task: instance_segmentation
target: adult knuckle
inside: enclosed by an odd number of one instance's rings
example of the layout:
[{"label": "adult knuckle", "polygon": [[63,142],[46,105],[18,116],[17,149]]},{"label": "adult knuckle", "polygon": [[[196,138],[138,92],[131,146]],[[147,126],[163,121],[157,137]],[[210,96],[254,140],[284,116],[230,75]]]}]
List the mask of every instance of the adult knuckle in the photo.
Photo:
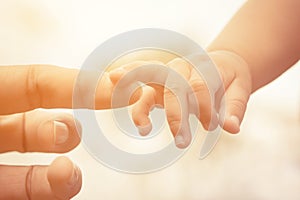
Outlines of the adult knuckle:
[{"label": "adult knuckle", "polygon": [[36,105],[40,105],[40,101],[41,99],[38,86],[38,77],[37,68],[34,66],[30,65],[27,69],[26,80],[26,93],[28,98],[27,101],[29,105],[28,105],[30,108]]}]

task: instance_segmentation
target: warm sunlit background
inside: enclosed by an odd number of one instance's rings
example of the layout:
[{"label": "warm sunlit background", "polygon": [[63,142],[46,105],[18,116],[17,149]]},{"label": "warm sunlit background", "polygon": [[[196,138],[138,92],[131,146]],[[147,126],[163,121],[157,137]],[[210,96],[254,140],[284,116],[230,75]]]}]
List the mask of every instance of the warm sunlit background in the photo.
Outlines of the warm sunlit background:
[{"label": "warm sunlit background", "polygon": [[[119,173],[103,166],[94,160],[81,145],[71,152],[66,154],[83,170],[83,186],[81,192],[73,199],[86,199],[90,200],[99,199],[113,200],[117,199],[140,200],[164,200],[168,199],[181,200],[247,200],[260,199],[264,200],[285,199],[295,200],[300,199],[300,107],[300,69],[298,64],[268,86],[260,90],[251,97],[246,115],[239,135],[234,136],[224,133],[212,154],[204,160],[198,160],[200,136],[195,142],[189,152],[175,164],[159,172],[143,175],[134,175]],[[185,34],[204,47],[209,44],[244,1],[240,0],[154,0],[150,1],[142,0],[113,0],[107,1],[75,0],[12,0],[8,1],[0,0],[0,65],[17,64],[45,63],[68,67],[79,67],[92,50],[107,39],[122,32],[138,28],[152,27],[170,29]],[[33,153],[20,154],[15,153],[0,154],[0,164],[48,164],[58,155]]]}]

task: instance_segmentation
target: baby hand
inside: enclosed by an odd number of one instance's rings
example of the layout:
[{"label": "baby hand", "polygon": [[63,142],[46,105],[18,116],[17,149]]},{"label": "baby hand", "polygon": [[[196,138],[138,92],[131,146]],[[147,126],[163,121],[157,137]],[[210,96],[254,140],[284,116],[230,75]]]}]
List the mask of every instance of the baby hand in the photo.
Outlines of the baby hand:
[{"label": "baby hand", "polygon": [[[239,125],[243,118],[246,107],[251,91],[251,77],[246,63],[238,56],[232,53],[225,51],[220,51],[216,52],[211,52],[209,55],[216,65],[225,89],[225,93],[217,89],[215,94],[211,95],[208,86],[201,76],[190,63],[182,59],[177,58],[167,63],[167,67],[181,75],[184,80],[188,83],[197,102],[197,106],[191,106],[192,103],[189,100],[189,92],[185,93],[187,98],[189,114],[192,113],[196,115],[206,130],[213,130],[219,124],[227,131],[231,133],[235,133],[239,132]],[[144,87],[141,97],[138,102],[134,105],[132,113],[133,121],[138,128],[141,135],[146,135],[150,132],[152,127],[151,122],[148,116],[152,108],[157,106],[165,108],[168,123],[175,140],[176,145],[180,148],[185,148],[190,144],[191,136],[188,120],[188,115],[183,114],[182,104],[179,100],[177,95],[171,90],[176,90],[179,84],[171,89],[155,83]],[[135,64],[128,64],[120,70],[111,72],[110,76],[113,82],[117,82],[124,75],[139,66]],[[155,74],[160,77],[163,73],[156,69],[151,69],[148,73],[149,77]],[[191,107],[199,109],[191,111]],[[222,99],[226,103],[220,104]]]}]

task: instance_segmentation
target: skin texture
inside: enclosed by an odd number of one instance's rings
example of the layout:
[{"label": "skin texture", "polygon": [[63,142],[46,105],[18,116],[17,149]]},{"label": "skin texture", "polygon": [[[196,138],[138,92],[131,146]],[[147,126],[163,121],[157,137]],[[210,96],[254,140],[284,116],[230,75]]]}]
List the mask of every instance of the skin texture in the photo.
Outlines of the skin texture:
[{"label": "skin texture", "polygon": [[[219,114],[219,124],[227,131],[231,133],[238,133],[246,110],[248,100],[253,92],[267,84],[279,76],[298,61],[300,57],[300,42],[299,38],[300,32],[300,11],[299,13],[300,3],[298,0],[270,0],[264,1],[252,0],[246,2],[225,27],[218,37],[207,48],[208,54],[216,66],[223,81],[223,85],[225,89],[225,94],[215,93],[216,98],[215,102],[225,101],[225,105],[216,105],[216,109]],[[134,109],[133,116],[134,121],[137,126],[151,127],[151,123],[148,117],[150,111],[156,103],[166,108],[166,113],[171,131],[176,139],[182,119],[179,111],[179,105],[176,101],[176,96],[172,94],[162,87],[153,87],[154,90],[146,89]],[[164,63],[176,71],[188,80],[197,97],[201,115],[197,116],[205,129],[209,128],[209,124],[213,124],[212,128],[214,128],[214,122],[213,111],[206,108],[211,108],[211,103],[207,97],[207,87],[201,77],[194,76],[196,80],[191,81],[190,78],[192,73],[191,66],[180,58]],[[133,68],[126,66],[122,73],[110,72],[115,82]],[[187,136],[184,139],[180,138],[177,147],[184,148],[189,144],[189,134],[181,134]],[[149,128],[147,132],[143,131],[143,135],[149,134]]]},{"label": "skin texture", "polygon": [[[75,122],[71,115],[63,114],[55,114],[37,110],[23,113],[8,115],[2,115],[0,118],[0,152],[18,151],[21,152],[50,152],[61,153],[69,151],[78,145],[80,141],[79,135],[81,132],[80,125],[76,127]],[[1,188],[0,199],[69,199],[79,192],[81,187],[81,172],[67,157],[58,157],[48,166],[10,166],[0,165],[0,182]],[[54,121],[59,121],[62,127],[56,127]],[[58,139],[62,135],[64,136],[60,139]]]},{"label": "skin texture", "polygon": [[268,0],[266,1],[252,0],[246,2],[230,21],[219,35],[210,45],[207,50],[212,51],[226,50],[236,54],[243,58],[248,65],[252,80],[252,92],[258,89],[273,80],[298,61],[300,54],[300,43],[299,39],[300,29],[300,24],[299,20],[300,16],[299,10],[300,6],[300,2],[296,0]]},{"label": "skin texture", "polygon": [[[225,94],[217,94],[216,97],[225,99],[225,107],[220,107],[218,111],[224,110],[224,115],[219,122],[224,129],[231,133],[239,133],[239,126],[243,118],[250,94],[272,81],[299,60],[300,54],[300,27],[299,23],[300,15],[300,0],[268,0],[264,1],[250,0],[241,8],[211,45],[207,48],[209,55],[216,65],[224,84]],[[16,151],[23,152],[67,152],[76,146],[80,141],[81,128],[79,124],[70,115],[47,113],[38,110],[34,108],[72,108],[72,92],[78,71],[54,66],[34,65],[30,66],[5,66],[0,68],[0,116],[0,152]],[[69,199],[78,193],[81,187],[81,172],[70,160],[64,157],[59,157],[48,166],[0,166],[0,182],[1,188],[0,199],[60,199]],[[199,101],[199,107],[210,108],[210,101],[203,97],[207,96],[207,88],[201,78],[194,74],[190,65],[181,59],[174,59],[174,56],[161,56],[157,58],[143,54],[126,59],[127,66],[123,66],[123,71],[115,71],[105,74],[96,89],[95,109],[105,109],[110,108],[111,93],[115,84],[122,76],[133,68],[144,64],[145,61],[158,60],[182,75],[191,85]],[[137,126],[146,126],[150,123],[148,115],[153,106],[157,104],[166,108],[168,120],[172,134],[176,137],[181,119],[176,98],[171,92],[161,86],[150,84],[142,94],[140,89],[132,98],[130,104],[141,98],[135,106],[133,114],[134,121]],[[198,116],[205,129],[210,128],[212,111],[208,110]],[[183,148],[189,144],[189,140],[185,138],[176,138],[176,143],[178,147]],[[127,64],[134,60],[143,60],[135,63]],[[144,135],[148,133],[150,129],[143,133]],[[117,66],[124,64],[120,62]]]},{"label": "skin texture", "polygon": [[[70,151],[80,143],[81,125],[71,115],[62,113],[51,113],[40,110],[33,110],[36,108],[72,108],[72,93],[78,70],[68,69],[54,66],[36,65],[29,66],[4,66],[0,67],[0,79],[2,80],[0,88],[0,153],[12,151],[25,152],[41,152],[62,153]],[[48,166],[12,166],[0,165],[0,184],[1,186],[0,199],[13,199],[32,200],[49,199],[66,200],[71,198],[79,192],[81,188],[82,179],[80,170],[67,157],[58,157]],[[102,109],[110,106],[110,95],[113,85],[106,73],[104,77],[98,84],[95,98],[97,102],[96,109]],[[104,95],[98,92],[105,89],[108,92]]]},{"label": "skin texture", "polygon": [[[246,2],[242,8],[238,11],[215,40],[211,44],[207,49],[210,53],[211,57],[219,68],[226,89],[225,100],[226,101],[225,120],[224,129],[232,123],[231,117],[236,116],[239,123],[242,121],[250,95],[257,90],[275,79],[298,61],[300,57],[300,42],[299,38],[300,32],[300,14],[298,11],[300,7],[300,2],[296,0],[269,0],[265,1],[254,0]],[[231,80],[231,85],[226,84]]]}]

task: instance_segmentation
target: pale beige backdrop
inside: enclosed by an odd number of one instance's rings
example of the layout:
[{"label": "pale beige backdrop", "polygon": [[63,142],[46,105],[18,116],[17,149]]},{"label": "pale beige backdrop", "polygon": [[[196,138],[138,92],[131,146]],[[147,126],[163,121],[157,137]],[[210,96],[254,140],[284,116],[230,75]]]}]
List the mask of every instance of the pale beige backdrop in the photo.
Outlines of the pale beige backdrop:
[{"label": "pale beige backdrop", "polygon": [[[73,199],[85,199],[92,200],[99,199],[114,200],[118,199],[135,200],[164,200],[168,199],[179,200],[254,200],[270,200],[283,199],[296,200],[300,199],[300,129],[299,116],[300,80],[299,76],[300,70],[298,64],[280,78],[258,92],[251,97],[240,135],[234,136],[224,133],[212,154],[204,160],[198,160],[199,145],[203,135],[198,137],[189,152],[175,164],[159,172],[143,175],[122,174],[105,167],[95,161],[80,144],[74,151],[66,154],[83,170],[83,186],[81,192]],[[165,28],[180,32],[192,38],[204,47],[212,40],[242,3],[242,0],[212,0],[208,1],[194,0],[181,1],[177,0],[154,0],[150,1],[134,0],[86,1],[56,0],[12,0],[8,1],[0,0],[0,65],[15,64],[44,63],[70,67],[79,67],[92,50],[104,41],[112,36],[122,32],[138,28],[150,27]],[[8,153],[0,155],[0,164],[48,164],[58,155],[52,154],[27,153],[29,154]]]}]

